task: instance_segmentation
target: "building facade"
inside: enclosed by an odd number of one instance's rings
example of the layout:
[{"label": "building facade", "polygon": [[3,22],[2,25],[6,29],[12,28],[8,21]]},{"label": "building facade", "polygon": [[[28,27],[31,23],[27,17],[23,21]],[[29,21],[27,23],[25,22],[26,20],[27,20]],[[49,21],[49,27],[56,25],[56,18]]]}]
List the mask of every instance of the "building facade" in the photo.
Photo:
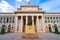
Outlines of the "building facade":
[{"label": "building facade", "polygon": [[0,13],[0,32],[3,25],[4,27],[5,25],[6,32],[10,31],[11,32],[24,32],[25,33],[34,32],[32,33],[37,32],[50,32],[50,31],[54,32],[55,30],[54,24],[55,25],[56,25],[58,29],[59,33],[60,31],[60,13],[56,13],[46,12],[42,11],[41,7],[40,9],[39,6],[28,6],[24,5],[26,6],[21,6],[21,7],[17,9],[18,10],[12,13]]}]

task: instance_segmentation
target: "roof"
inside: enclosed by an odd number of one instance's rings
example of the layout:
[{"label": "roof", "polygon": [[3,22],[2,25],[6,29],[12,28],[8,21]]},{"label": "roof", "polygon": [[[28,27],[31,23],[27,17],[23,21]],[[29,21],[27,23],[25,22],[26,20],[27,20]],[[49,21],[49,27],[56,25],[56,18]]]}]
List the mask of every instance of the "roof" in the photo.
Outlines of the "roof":
[{"label": "roof", "polygon": [[34,5],[23,5],[20,7],[38,7],[40,6]]},{"label": "roof", "polygon": [[45,12],[45,14],[60,14],[60,12]]},{"label": "roof", "polygon": [[16,14],[13,12],[1,12],[0,14]]}]

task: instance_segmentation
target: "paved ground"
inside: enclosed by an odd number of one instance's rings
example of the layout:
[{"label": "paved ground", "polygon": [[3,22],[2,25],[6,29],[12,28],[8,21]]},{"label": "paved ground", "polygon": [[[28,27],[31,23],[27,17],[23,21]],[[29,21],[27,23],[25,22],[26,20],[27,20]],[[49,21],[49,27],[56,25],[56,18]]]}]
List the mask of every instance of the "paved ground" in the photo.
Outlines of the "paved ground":
[{"label": "paved ground", "polygon": [[9,34],[0,35],[0,40],[60,40],[60,35],[55,34],[51,33],[38,33],[40,38],[36,39],[23,39],[21,38],[22,34],[23,33],[7,33]]}]

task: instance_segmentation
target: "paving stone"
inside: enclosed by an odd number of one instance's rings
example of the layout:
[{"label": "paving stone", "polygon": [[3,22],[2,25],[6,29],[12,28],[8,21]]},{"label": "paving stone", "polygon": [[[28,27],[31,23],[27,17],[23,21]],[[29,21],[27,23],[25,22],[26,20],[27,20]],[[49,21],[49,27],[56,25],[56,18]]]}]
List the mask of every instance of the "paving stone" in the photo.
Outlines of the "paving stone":
[{"label": "paving stone", "polygon": [[40,38],[36,39],[23,39],[25,38],[22,39],[21,36],[25,33],[7,33],[9,34],[0,35],[0,40],[56,40],[60,40],[60,35],[55,34],[51,33],[36,33],[38,34]]}]

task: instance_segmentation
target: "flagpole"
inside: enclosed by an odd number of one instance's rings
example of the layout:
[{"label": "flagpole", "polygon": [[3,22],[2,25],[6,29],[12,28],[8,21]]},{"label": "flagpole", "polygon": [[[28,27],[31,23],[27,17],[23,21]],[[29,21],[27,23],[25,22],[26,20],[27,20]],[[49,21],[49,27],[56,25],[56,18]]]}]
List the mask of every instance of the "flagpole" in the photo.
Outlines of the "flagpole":
[{"label": "flagpole", "polygon": [[30,5],[30,1],[31,0],[27,1],[28,5]]}]

